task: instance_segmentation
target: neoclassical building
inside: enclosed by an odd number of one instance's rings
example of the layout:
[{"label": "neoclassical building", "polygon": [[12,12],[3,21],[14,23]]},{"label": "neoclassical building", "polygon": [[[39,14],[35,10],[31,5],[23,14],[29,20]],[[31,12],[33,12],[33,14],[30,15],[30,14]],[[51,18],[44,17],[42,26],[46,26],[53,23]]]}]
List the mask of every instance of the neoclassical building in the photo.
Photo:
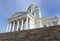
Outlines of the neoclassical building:
[{"label": "neoclassical building", "polygon": [[56,17],[51,17],[43,18],[41,14],[41,9],[39,7],[32,4],[32,5],[29,6],[27,10],[28,11],[22,12],[17,12],[8,18],[8,22],[9,22],[7,26],[6,32],[12,32],[17,31],[20,30],[18,31],[31,29],[41,28],[45,26],[52,26],[57,25],[58,19],[58,17],[54,16]]}]

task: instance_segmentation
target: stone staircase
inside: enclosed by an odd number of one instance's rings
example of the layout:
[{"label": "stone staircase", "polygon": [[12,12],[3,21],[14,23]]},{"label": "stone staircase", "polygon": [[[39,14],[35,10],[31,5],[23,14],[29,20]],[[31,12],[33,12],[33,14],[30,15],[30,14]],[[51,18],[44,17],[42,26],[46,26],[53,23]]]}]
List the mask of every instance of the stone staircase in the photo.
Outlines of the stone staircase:
[{"label": "stone staircase", "polygon": [[52,26],[48,27],[40,28],[29,30],[20,31],[14,32],[2,33],[0,33],[0,41],[60,41],[60,25],[56,25],[58,26]]}]

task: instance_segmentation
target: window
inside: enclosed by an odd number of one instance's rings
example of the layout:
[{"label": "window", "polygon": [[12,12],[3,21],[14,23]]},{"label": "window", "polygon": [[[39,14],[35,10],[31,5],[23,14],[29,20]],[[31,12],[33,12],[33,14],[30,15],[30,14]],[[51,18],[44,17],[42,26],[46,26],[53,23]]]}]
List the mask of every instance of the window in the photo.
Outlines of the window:
[{"label": "window", "polygon": [[36,17],[36,13],[35,11],[31,14]]}]

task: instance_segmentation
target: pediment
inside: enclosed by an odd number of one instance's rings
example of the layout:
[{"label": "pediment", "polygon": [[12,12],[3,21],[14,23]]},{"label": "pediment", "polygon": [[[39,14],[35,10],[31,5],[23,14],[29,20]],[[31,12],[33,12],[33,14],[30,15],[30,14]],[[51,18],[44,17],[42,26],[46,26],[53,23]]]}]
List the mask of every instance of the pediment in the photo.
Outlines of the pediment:
[{"label": "pediment", "polygon": [[18,17],[16,16],[21,16],[25,14],[27,14],[27,12],[16,12],[16,13],[9,17],[9,18]]}]

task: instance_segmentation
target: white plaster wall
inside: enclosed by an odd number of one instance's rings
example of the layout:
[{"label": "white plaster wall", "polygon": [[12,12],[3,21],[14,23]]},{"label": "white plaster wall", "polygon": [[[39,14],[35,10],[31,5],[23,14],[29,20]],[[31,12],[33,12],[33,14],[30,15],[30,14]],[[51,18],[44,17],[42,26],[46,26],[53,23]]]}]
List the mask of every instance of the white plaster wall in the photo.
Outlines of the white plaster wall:
[{"label": "white plaster wall", "polygon": [[35,28],[34,21],[32,20],[30,20],[30,29],[34,29]]},{"label": "white plaster wall", "polygon": [[48,17],[50,18],[46,18],[42,20],[43,22],[42,21],[43,25],[50,26],[54,26],[53,22],[57,22],[56,23],[58,22],[58,18],[56,17]]},{"label": "white plaster wall", "polygon": [[28,16],[30,18],[29,23],[29,29],[34,29],[35,27],[34,23],[35,25],[35,19],[33,17],[33,15],[32,17],[29,13]]},{"label": "white plaster wall", "polygon": [[43,27],[42,22],[42,20],[38,19],[36,19],[35,25],[36,23],[36,28],[42,28]]}]

